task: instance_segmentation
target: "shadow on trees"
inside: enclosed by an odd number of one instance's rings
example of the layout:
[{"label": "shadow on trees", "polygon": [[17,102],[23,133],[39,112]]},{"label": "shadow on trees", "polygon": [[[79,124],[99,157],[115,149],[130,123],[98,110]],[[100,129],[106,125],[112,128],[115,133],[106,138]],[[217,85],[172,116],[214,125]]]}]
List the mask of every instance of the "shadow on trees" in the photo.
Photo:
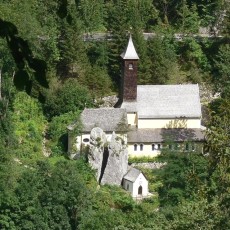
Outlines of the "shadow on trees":
[{"label": "shadow on trees", "polygon": [[[18,36],[18,29],[13,23],[0,19],[0,38],[6,39],[8,47],[10,50],[17,67],[14,77],[14,83],[17,89],[21,90],[25,89],[28,94],[31,94],[32,87],[35,80],[40,86],[48,88],[48,83],[46,79],[46,74],[47,66],[45,61],[34,57],[32,52],[29,46],[27,41]],[[33,77],[31,76],[30,72],[33,72]],[[41,92],[39,90],[39,96],[41,96]]]}]

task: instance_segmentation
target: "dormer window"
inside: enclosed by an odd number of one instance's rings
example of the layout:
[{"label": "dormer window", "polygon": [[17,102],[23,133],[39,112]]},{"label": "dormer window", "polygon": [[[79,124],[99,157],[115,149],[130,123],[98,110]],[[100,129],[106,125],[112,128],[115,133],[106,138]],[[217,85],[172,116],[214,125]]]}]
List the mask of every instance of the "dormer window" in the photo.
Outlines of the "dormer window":
[{"label": "dormer window", "polygon": [[129,70],[133,70],[133,64],[131,63],[129,63]]}]

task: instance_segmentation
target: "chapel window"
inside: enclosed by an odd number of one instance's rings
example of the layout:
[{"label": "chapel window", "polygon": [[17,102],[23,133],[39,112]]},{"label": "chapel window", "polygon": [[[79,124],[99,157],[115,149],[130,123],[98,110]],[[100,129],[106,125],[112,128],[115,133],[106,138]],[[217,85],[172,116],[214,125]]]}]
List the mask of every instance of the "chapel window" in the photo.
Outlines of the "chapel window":
[{"label": "chapel window", "polygon": [[179,147],[178,143],[175,143],[175,150],[178,150],[179,148]]},{"label": "chapel window", "polygon": [[156,150],[155,149],[155,144],[152,144],[152,151]]},{"label": "chapel window", "polygon": [[143,144],[140,144],[140,151],[143,151]]},{"label": "chapel window", "polygon": [[133,70],[133,64],[131,63],[129,63],[129,70]]},{"label": "chapel window", "polygon": [[84,142],[86,143],[89,142],[89,138],[84,138],[83,141]]},{"label": "chapel window", "polygon": [[134,144],[134,151],[137,151],[137,144]]},{"label": "chapel window", "polygon": [[162,149],[161,148],[161,144],[158,144],[158,150]]},{"label": "chapel window", "polygon": [[189,145],[190,144],[186,143],[185,150],[188,151],[189,149]]},{"label": "chapel window", "polygon": [[192,151],[195,151],[195,146],[196,145],[192,144]]}]

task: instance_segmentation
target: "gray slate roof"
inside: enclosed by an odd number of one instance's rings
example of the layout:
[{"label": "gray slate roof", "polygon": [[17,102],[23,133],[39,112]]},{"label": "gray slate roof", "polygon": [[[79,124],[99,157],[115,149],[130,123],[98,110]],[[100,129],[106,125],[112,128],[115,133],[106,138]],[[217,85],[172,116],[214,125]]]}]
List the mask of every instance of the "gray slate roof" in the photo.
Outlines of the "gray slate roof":
[{"label": "gray slate roof", "polygon": [[125,179],[132,182],[135,182],[137,178],[141,173],[141,171],[135,168],[131,168],[124,176],[123,179]]},{"label": "gray slate roof", "polygon": [[197,118],[201,117],[201,109],[199,93],[199,88],[197,84],[189,84],[187,85],[137,85],[137,100],[134,102],[129,102],[125,101],[122,103],[121,108],[126,108],[127,112],[138,112],[138,118],[176,118],[182,117],[193,118]]},{"label": "gray slate roof", "polygon": [[84,110],[81,115],[81,120],[83,127],[82,131],[85,132],[89,132],[95,127],[100,127],[103,131],[107,132],[118,131],[125,131],[126,128],[128,124],[127,123],[127,114],[125,109],[111,108],[99,108],[97,109],[84,109]]},{"label": "gray slate roof", "polygon": [[128,132],[128,143],[158,143],[170,141],[182,142],[185,141],[204,141],[204,130],[202,129],[183,129],[178,128],[176,129],[138,129],[132,130]]},{"label": "gray slate roof", "polygon": [[129,41],[127,46],[123,53],[122,52],[121,56],[123,59],[138,60],[139,58],[134,46],[131,35],[130,36]]}]

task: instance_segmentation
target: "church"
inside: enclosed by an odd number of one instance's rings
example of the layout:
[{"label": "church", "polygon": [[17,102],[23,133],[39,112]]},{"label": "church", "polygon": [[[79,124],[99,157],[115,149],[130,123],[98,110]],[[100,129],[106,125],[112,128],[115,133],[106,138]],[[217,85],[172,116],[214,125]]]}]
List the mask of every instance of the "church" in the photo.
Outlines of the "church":
[{"label": "church", "polygon": [[129,157],[156,156],[164,149],[190,151],[201,150],[201,144],[204,140],[204,129],[201,124],[201,107],[198,84],[168,85],[137,85],[138,72],[137,70],[139,57],[134,46],[131,35],[127,45],[127,47],[121,55],[123,65],[121,90],[118,103],[112,108],[85,109],[81,114],[82,130],[81,135],[74,137],[73,131],[76,124],[68,125],[69,143],[69,152],[76,153],[81,151],[83,147],[89,145],[90,141],[90,132],[95,127],[100,127],[106,134],[109,142],[113,132],[122,137],[128,149],[128,153]]}]

